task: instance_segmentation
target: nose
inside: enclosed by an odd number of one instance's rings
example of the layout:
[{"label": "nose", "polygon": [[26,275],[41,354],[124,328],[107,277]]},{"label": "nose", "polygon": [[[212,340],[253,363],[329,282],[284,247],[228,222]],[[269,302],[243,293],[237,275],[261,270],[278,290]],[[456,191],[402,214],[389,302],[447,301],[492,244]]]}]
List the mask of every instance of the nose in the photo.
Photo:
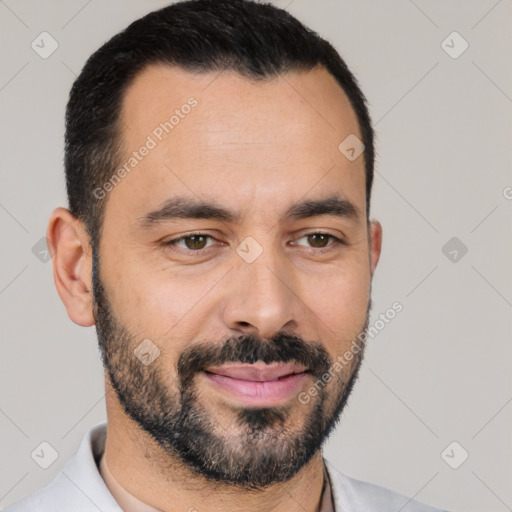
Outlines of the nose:
[{"label": "nose", "polygon": [[224,324],[228,330],[246,334],[251,334],[267,340],[280,331],[294,331],[298,328],[297,321],[301,312],[301,302],[296,292],[293,288],[293,269],[287,266],[286,261],[270,251],[265,250],[255,261],[249,263],[241,259],[235,264],[235,268],[230,273],[230,285],[223,305],[222,316]]}]

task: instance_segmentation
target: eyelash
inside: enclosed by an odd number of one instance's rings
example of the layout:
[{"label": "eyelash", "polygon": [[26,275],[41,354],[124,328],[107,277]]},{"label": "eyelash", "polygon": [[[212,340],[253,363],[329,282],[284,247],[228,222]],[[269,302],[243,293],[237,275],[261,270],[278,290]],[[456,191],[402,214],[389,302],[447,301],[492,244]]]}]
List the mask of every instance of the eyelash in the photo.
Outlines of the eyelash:
[{"label": "eyelash", "polygon": [[[345,246],[349,245],[341,239],[329,233],[321,231],[316,231],[302,235],[298,240],[314,235],[324,235],[335,241],[322,248],[316,248],[312,247],[306,248],[310,251],[321,254],[341,245]],[[173,246],[177,246],[178,243],[194,236],[200,236],[215,240],[214,236],[199,232],[194,232],[162,243],[166,247],[170,247],[175,250]],[[204,248],[196,250],[185,248],[178,248],[182,250],[190,254],[201,254],[211,248],[213,246],[209,246]]]}]

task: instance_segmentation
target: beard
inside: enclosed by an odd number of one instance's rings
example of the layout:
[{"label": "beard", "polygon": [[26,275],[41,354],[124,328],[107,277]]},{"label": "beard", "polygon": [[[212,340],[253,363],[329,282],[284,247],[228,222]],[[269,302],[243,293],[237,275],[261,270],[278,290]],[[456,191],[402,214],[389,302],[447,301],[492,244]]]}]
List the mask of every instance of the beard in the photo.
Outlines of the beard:
[{"label": "beard", "polygon": [[[176,369],[177,377],[173,383],[168,377],[172,373],[162,363],[162,356],[146,366],[135,356],[134,351],[142,340],[133,334],[117,320],[99,275],[99,259],[93,246],[93,300],[97,334],[103,365],[123,410],[141,429],[155,440],[170,460],[177,459],[196,475],[209,481],[233,487],[256,490],[289,480],[301,470],[320,449],[338,422],[358,376],[364,353],[364,345],[359,347],[352,372],[343,381],[341,373],[336,374],[329,387],[322,382],[322,375],[328,373],[333,364],[332,358],[320,343],[304,341],[299,337],[283,332],[266,341],[251,335],[229,338],[221,343],[215,342],[198,343],[185,348],[179,356]],[[198,393],[195,377],[206,368],[232,362],[253,364],[257,361],[304,364],[317,382],[322,384],[307,406],[297,400],[282,406],[256,408],[230,405],[228,417],[219,417],[219,408],[209,409]],[[364,340],[369,321],[370,301],[366,314],[365,325],[356,339]]]}]

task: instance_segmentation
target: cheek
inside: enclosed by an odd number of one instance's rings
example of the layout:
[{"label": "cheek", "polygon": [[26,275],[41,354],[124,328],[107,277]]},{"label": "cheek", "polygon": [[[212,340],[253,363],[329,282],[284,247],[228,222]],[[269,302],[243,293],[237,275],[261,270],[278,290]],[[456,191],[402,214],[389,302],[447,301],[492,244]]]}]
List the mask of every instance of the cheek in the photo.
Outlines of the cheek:
[{"label": "cheek", "polygon": [[[318,324],[326,341],[330,339],[337,344],[349,344],[360,332],[364,326],[370,297],[369,293],[370,283],[369,273],[367,267],[362,266],[358,268],[339,268],[334,272],[322,276],[304,275],[302,279],[303,299],[319,320]],[[343,350],[342,345],[337,350]]]},{"label": "cheek", "polygon": [[201,317],[209,294],[219,278],[216,273],[206,274],[199,276],[184,275],[169,269],[149,269],[140,264],[132,268],[128,265],[125,271],[112,280],[114,284],[113,293],[115,310],[119,320],[133,332],[166,345],[170,344],[177,350],[183,349],[201,328]]}]

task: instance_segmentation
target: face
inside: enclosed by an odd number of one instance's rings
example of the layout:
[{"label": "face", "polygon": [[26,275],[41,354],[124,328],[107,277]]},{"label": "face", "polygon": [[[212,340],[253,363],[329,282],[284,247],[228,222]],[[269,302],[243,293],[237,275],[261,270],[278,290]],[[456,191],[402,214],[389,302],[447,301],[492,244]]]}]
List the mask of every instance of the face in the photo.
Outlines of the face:
[{"label": "face", "polygon": [[361,339],[368,322],[372,274],[378,258],[379,224],[366,222],[364,156],[349,161],[337,147],[351,133],[361,138],[357,120],[344,93],[327,71],[294,72],[272,80],[253,82],[232,72],[191,74],[171,67],[155,66],[141,72],[127,91],[121,112],[125,171],[104,187],[105,215],[100,247],[95,249],[93,263],[94,314],[104,365],[123,411],[156,440],[169,459],[177,460],[199,475],[228,485],[255,488],[290,479],[314,456],[338,420],[362,361]]}]

